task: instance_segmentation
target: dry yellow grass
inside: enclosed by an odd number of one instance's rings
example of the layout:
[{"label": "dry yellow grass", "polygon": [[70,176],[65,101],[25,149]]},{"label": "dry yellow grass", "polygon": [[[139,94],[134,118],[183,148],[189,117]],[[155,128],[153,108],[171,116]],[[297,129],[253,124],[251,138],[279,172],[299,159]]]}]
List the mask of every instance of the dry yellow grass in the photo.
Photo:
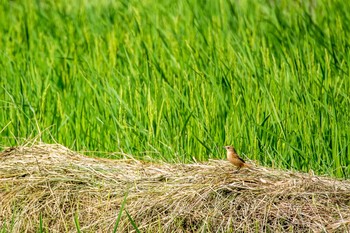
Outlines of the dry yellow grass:
[{"label": "dry yellow grass", "polygon": [[[257,167],[254,171],[242,170],[237,174],[227,161],[211,161],[199,164],[159,164],[143,162],[132,159],[111,160],[90,158],[71,151],[60,145],[35,144],[35,145],[10,148],[0,153],[0,226],[3,232],[35,232],[39,227],[40,214],[44,227],[50,232],[76,232],[74,216],[78,217],[82,232],[112,232],[124,195],[128,193],[125,209],[128,211],[142,232],[265,232],[319,232],[328,231],[343,232],[350,231],[350,182],[304,174]],[[134,231],[124,212],[117,232]]]}]

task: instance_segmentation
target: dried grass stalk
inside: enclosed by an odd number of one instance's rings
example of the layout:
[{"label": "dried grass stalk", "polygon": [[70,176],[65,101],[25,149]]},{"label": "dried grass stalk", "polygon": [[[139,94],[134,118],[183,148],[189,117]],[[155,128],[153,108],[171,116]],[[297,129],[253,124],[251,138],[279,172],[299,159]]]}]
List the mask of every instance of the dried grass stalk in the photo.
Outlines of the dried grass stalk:
[{"label": "dried grass stalk", "polygon": [[[90,158],[71,151],[60,145],[37,144],[30,146],[24,146],[8,149],[0,153],[0,222],[2,229],[10,229],[14,232],[35,232],[38,228],[41,214],[43,225],[51,232],[75,232],[74,216],[78,217],[82,232],[112,232],[120,206],[126,193],[128,192],[126,209],[135,221],[141,231],[156,232],[194,232],[198,231],[215,232],[282,232],[286,231],[303,232],[320,232],[324,231],[349,232],[350,216],[350,182],[304,174],[270,169],[259,167],[253,170],[242,170],[237,173],[227,161],[211,161],[199,164],[159,164],[143,162],[133,159],[110,160]],[[134,230],[124,213],[117,231],[122,232]]]}]

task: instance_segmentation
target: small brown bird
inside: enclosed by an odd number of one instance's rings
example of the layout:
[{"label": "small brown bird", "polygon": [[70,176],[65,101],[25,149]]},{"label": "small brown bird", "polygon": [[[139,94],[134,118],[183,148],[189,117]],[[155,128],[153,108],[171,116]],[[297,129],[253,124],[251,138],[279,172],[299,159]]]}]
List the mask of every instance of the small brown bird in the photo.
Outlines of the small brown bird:
[{"label": "small brown bird", "polygon": [[229,161],[230,162],[237,167],[237,170],[239,170],[243,167],[245,167],[250,168],[251,166],[249,165],[241,158],[239,156],[234,148],[235,147],[229,146],[224,146],[224,147],[227,151],[227,158]]}]

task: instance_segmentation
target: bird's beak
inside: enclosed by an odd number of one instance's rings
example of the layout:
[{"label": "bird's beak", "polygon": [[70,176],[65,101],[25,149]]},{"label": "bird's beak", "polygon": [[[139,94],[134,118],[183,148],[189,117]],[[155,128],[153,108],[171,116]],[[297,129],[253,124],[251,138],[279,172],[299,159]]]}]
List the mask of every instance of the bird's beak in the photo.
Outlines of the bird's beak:
[{"label": "bird's beak", "polygon": [[226,149],[226,146],[223,146],[224,149]]}]

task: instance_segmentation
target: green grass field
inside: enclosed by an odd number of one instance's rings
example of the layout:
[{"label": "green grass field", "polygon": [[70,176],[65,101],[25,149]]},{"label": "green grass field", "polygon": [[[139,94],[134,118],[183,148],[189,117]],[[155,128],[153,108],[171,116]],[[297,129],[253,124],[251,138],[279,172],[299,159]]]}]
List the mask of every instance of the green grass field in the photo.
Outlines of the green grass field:
[{"label": "green grass field", "polygon": [[249,1],[227,0],[208,1],[198,0],[190,1],[82,0],[34,1],[28,0],[20,1],[0,0],[0,143],[2,147],[20,144],[31,138],[38,137],[46,143],[57,142],[77,151],[99,151],[102,157],[107,152],[122,152],[132,154],[139,158],[175,162],[205,161],[211,158],[225,158],[225,152],[221,147],[228,144],[234,145],[243,156],[268,166],[305,171],[313,170],[318,174],[349,178],[350,170],[350,49],[350,7],[346,1],[337,0],[303,1],[273,0]]}]

